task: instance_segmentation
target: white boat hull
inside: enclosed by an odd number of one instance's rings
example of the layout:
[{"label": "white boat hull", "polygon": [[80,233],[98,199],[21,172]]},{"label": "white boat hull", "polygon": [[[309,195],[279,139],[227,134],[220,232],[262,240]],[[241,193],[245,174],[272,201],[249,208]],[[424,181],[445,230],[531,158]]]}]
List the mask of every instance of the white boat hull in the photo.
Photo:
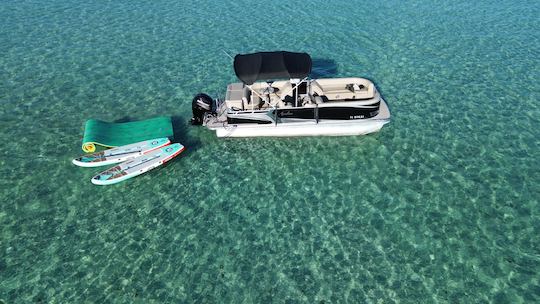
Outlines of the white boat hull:
[{"label": "white boat hull", "polygon": [[320,121],[317,124],[316,121],[288,123],[283,123],[276,125],[272,124],[258,125],[230,125],[223,127],[212,128],[216,131],[216,136],[222,138],[229,137],[281,137],[304,136],[349,136],[362,135],[377,132],[390,120],[373,120],[367,121],[351,120],[345,121]]},{"label": "white boat hull", "polygon": [[213,125],[210,129],[215,130],[217,137],[221,138],[232,137],[282,137],[305,136],[353,136],[364,135],[377,132],[386,124],[390,122],[391,116],[389,108],[385,101],[381,99],[379,114],[373,118],[367,119],[335,120],[320,120],[317,122],[314,120],[273,124],[222,124]]}]

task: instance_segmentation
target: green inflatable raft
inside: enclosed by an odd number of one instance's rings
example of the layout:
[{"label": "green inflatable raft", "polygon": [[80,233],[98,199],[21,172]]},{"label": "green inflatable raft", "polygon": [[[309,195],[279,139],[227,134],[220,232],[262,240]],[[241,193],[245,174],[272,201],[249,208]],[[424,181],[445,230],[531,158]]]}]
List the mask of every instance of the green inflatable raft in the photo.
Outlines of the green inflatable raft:
[{"label": "green inflatable raft", "polygon": [[110,123],[95,119],[91,119],[86,122],[82,144],[82,149],[84,152],[91,153],[95,151],[97,146],[108,148],[121,146],[150,139],[166,137],[173,138],[173,129],[171,117],[157,117],[151,119],[140,121],[117,123]]}]

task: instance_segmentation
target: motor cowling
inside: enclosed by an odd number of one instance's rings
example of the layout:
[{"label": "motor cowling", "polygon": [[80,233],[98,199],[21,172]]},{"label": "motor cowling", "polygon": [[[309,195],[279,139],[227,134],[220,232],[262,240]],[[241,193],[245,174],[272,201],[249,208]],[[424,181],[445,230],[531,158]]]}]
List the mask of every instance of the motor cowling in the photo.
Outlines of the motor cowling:
[{"label": "motor cowling", "polygon": [[204,93],[199,93],[193,98],[192,103],[192,110],[193,116],[190,122],[194,125],[202,125],[204,117],[206,113],[215,113],[215,108],[213,99],[208,95]]}]

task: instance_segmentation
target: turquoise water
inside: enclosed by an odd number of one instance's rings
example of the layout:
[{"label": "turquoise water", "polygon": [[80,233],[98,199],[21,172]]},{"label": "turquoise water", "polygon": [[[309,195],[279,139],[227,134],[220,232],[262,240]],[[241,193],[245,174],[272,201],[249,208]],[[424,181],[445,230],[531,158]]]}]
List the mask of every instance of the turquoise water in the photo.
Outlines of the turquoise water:
[{"label": "turquoise water", "polygon": [[[223,3],[218,1],[2,1],[0,9],[0,303],[465,303],[540,303],[540,83],[540,3],[536,1],[433,1],[388,1],[382,4],[346,1],[288,1]],[[191,98],[198,92],[222,94],[227,84],[236,80],[225,50],[231,54],[280,49],[309,52],[315,60],[315,77],[361,76],[374,80],[393,110],[393,121],[379,133],[363,137],[218,140],[209,130],[189,126]],[[84,121],[89,118],[117,121],[144,119],[160,115],[174,115],[177,138],[188,149],[167,166],[112,187],[96,187],[89,180],[98,170],[73,167],[70,159],[79,156]]]}]

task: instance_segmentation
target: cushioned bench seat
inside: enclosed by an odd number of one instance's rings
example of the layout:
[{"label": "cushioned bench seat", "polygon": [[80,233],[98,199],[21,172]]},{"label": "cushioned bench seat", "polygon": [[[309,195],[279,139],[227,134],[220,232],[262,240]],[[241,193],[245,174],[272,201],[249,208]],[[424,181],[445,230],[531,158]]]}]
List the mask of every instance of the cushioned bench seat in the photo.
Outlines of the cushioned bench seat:
[{"label": "cushioned bench seat", "polygon": [[329,101],[335,100],[354,99],[368,99],[374,97],[374,86],[369,80],[361,78],[339,78],[335,79],[319,79],[312,82],[312,93],[321,96],[326,96]]}]

